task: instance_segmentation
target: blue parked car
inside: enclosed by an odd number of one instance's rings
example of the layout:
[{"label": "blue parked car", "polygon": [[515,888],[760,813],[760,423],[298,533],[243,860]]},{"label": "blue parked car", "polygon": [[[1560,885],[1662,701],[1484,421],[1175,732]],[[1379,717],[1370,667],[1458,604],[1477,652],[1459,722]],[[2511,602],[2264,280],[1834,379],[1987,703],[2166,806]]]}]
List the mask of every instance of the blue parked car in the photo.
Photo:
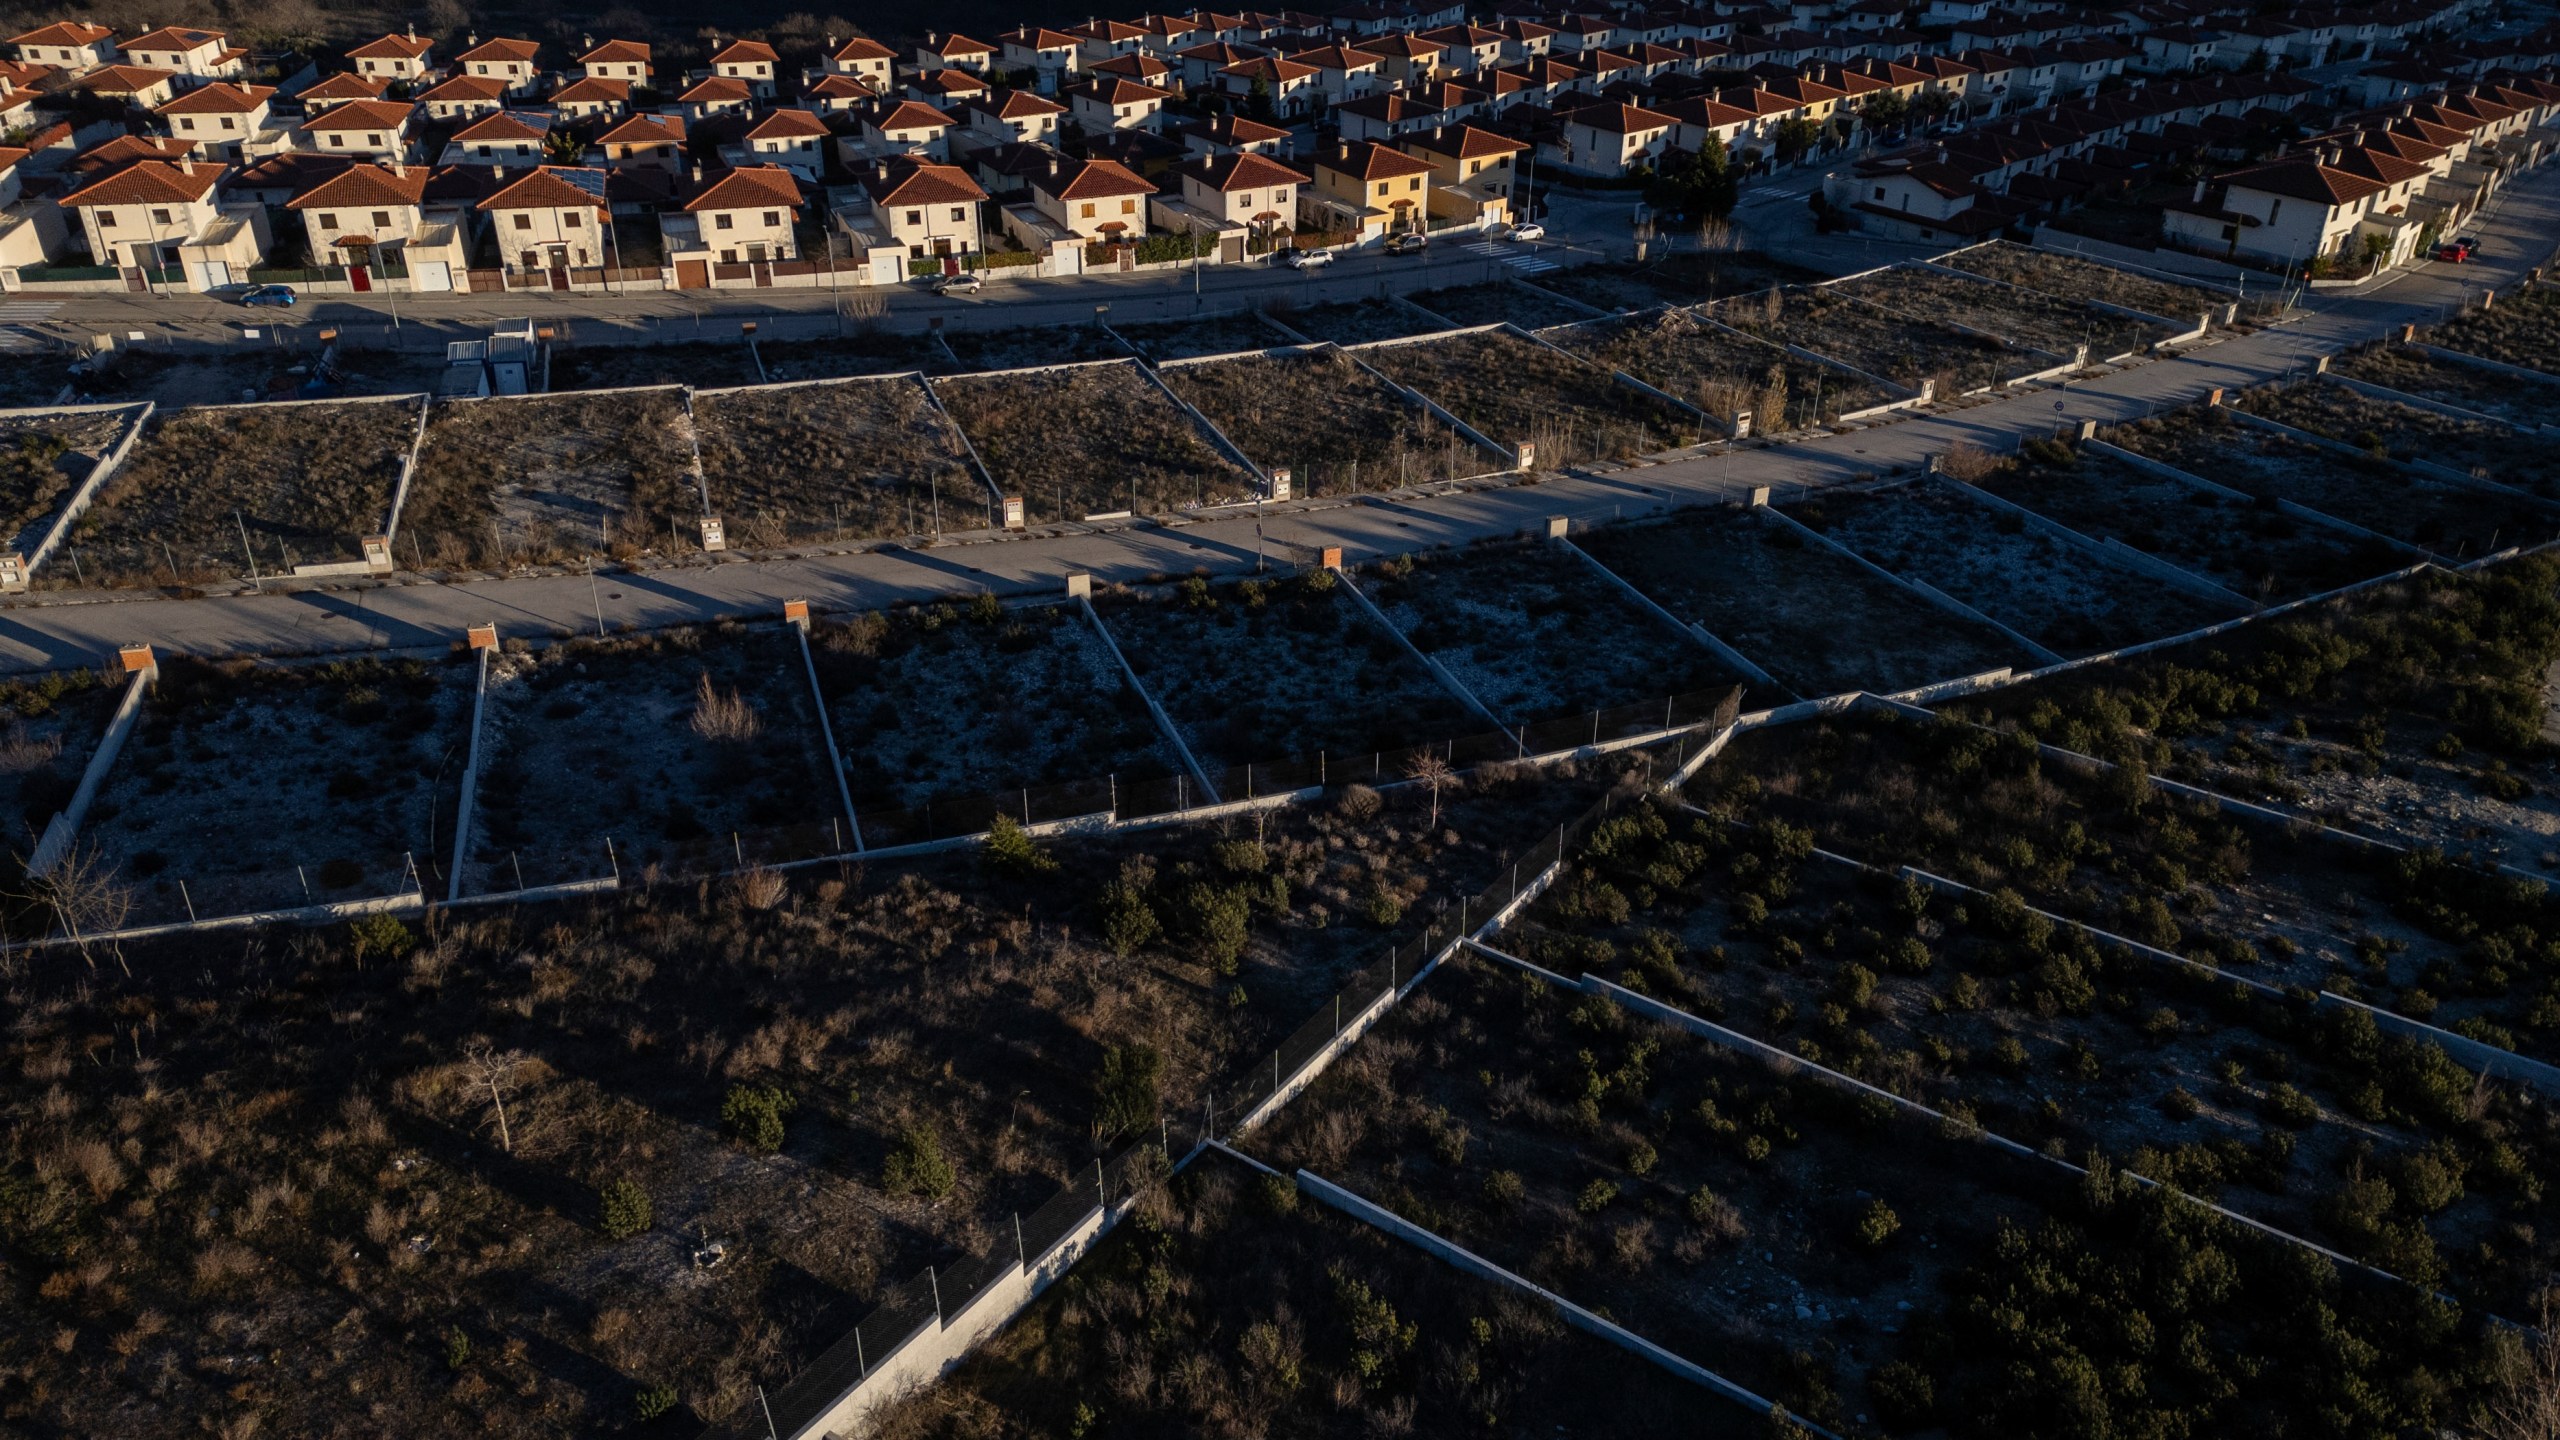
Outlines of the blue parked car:
[{"label": "blue parked car", "polygon": [[298,304],[298,297],[291,285],[279,284],[264,284],[251,287],[241,293],[238,304],[255,308],[260,306],[290,308]]}]

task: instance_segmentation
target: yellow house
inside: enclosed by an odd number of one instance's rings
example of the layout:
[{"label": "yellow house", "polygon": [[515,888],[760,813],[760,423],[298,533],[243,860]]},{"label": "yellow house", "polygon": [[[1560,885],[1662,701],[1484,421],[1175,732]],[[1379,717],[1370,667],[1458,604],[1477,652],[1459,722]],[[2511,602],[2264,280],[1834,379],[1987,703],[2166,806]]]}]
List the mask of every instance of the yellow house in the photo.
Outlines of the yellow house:
[{"label": "yellow house", "polygon": [[1426,227],[1429,182],[1436,169],[1432,162],[1370,141],[1340,145],[1313,163],[1314,187],[1300,191],[1300,215],[1325,229],[1353,231],[1362,242]]}]

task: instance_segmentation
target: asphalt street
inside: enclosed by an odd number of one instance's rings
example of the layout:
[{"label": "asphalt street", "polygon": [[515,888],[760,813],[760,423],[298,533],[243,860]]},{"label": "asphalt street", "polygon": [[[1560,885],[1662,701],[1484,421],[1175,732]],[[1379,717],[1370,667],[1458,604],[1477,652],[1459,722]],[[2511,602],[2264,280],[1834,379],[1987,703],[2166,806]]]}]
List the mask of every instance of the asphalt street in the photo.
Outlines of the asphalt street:
[{"label": "asphalt street", "polygon": [[1198,570],[1229,574],[1311,562],[1322,547],[1340,546],[1350,561],[1530,529],[1557,515],[1582,525],[1679,506],[1733,501],[1767,485],[1781,502],[1808,489],[1920,464],[1960,441],[1997,449],[2077,420],[2119,421],[2197,399],[2214,386],[2237,387],[2308,369],[2319,356],[2443,312],[2483,286],[2500,284],[2547,255],[2560,231],[2560,168],[2519,180],[2479,230],[2487,241],[2481,260],[2465,266],[2423,265],[2352,292],[2316,292],[2287,323],[2063,387],[2035,386],[1957,411],[1776,444],[1708,447],[1657,463],[1440,495],[1307,504],[1102,528],[1075,526],[1037,534],[907,549],[456,583],[412,581],[349,589],[187,600],[131,597],[85,603],[42,603],[34,596],[0,609],[0,670],[20,672],[90,664],[133,640],[196,655],[290,655],[450,645],[470,624],[492,620],[514,635],[554,635],[778,613],[784,600],[805,599],[822,610],[854,610],[989,591],[1008,597],[1057,593],[1071,571],[1114,582]]}]

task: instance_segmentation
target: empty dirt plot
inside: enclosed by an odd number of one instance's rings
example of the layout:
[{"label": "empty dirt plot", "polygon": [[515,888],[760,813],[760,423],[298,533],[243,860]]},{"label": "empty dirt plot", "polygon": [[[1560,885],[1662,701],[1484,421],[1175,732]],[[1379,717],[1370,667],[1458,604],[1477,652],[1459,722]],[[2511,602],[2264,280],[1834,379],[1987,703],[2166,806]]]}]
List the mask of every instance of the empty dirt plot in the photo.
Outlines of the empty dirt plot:
[{"label": "empty dirt plot", "polygon": [[2089,361],[2097,362],[2144,349],[2178,330],[1991,280],[1913,266],[1898,266],[1879,273],[1843,281],[1832,287],[1905,315],[1944,317],[1999,336],[2014,345],[2038,349],[2067,361],[2085,344]]},{"label": "empty dirt plot", "polygon": [[1309,339],[1347,345],[1427,334],[1448,328],[1434,320],[1382,297],[1373,301],[1332,303],[1308,307],[1273,306],[1271,313],[1281,324]]},{"label": "empty dirt plot", "polygon": [[5,833],[8,854],[31,855],[48,822],[68,803],[123,693],[121,676],[113,685],[96,670],[82,669],[0,683],[0,807],[0,833]]},{"label": "empty dirt plot", "polygon": [[2192,322],[2210,311],[2217,317],[2239,297],[2225,291],[2152,277],[2074,256],[2005,242],[1993,243],[1934,258],[1934,263],[2052,295],[2116,305],[2171,321]]},{"label": "empty dirt plot", "polygon": [[840,805],[797,640],[781,627],[731,624],[604,641],[583,640],[503,654],[492,661],[467,893],[507,890],[550,883],[646,869],[727,870],[736,862],[803,858],[841,848],[830,825]]},{"label": "empty dirt plot", "polygon": [[1076,607],[1052,605],[1011,609],[983,603],[852,616],[822,625],[812,636],[812,650],[866,844],[876,847],[908,839],[981,830],[994,810],[1039,821],[1109,810],[1114,775],[1140,780],[1170,774],[1180,765],[1107,647]]},{"label": "empty dirt plot", "polygon": [[1003,493],[1025,498],[1028,521],[1037,524],[1118,512],[1151,514],[1248,498],[1253,478],[1216,448],[1193,421],[1131,361],[1007,375],[967,376],[935,381],[936,389]]},{"label": "empty dirt plot", "polygon": [[2112,443],[2249,494],[2283,499],[2452,558],[2475,557],[2505,544],[2532,543],[2549,537],[2560,523],[2560,513],[2527,499],[2422,476],[2384,460],[2347,455],[2243,425],[2217,407],[2195,407],[2114,428],[2105,437]]},{"label": "empty dirt plot", "polygon": [[1458,326],[1466,326],[1508,322],[1532,330],[1591,318],[1587,310],[1534,287],[1508,281],[1495,281],[1423,292],[1410,297],[1415,303]]},{"label": "empty dirt plot", "polygon": [[2115,539],[2263,605],[2314,594],[2400,568],[2409,557],[2395,548],[2301,520],[2263,503],[2223,496],[2110,457],[2040,442],[2024,458],[1979,477],[1980,487],[2094,540]]},{"label": "empty dirt plot", "polygon": [[[226,407],[158,412],[150,429],[76,525],[70,542],[78,551],[78,570],[92,583],[140,585],[289,574],[295,565],[360,561],[362,538],[384,534],[400,472],[417,434],[418,403],[388,402]],[[73,579],[73,567],[64,564],[54,583]]]},{"label": "empty dirt plot", "polygon": [[1293,493],[1300,495],[1352,494],[1480,474],[1503,467],[1507,460],[1466,439],[1340,352],[1310,351],[1169,367],[1160,370],[1160,378],[1262,467],[1291,469]]},{"label": "empty dirt plot", "polygon": [[2477,309],[2424,331],[2420,339],[2434,346],[2543,372],[2559,380],[2560,352],[2560,288],[2546,283],[2529,283],[2499,294],[2490,308]]},{"label": "empty dirt plot", "polygon": [[2116,570],[2079,549],[2026,527],[2021,519],[1968,498],[1951,483],[1919,482],[1866,493],[1824,498],[1793,508],[1797,518],[1893,573],[1926,583],[2058,653],[2088,652],[2175,634],[2233,617],[2238,611],[2127,570]]},{"label": "empty dirt plot", "polygon": [[1971,391],[1997,385],[2010,378],[2037,372],[2058,362],[2052,356],[2014,352],[1995,341],[1916,317],[1898,316],[1829,290],[1789,290],[1729,300],[1714,307],[1715,319],[1779,344],[1791,344],[1910,389],[1934,382],[1936,399],[1948,403]]},{"label": "empty dirt plot", "polygon": [[661,345],[563,345],[554,351],[550,366],[550,387],[554,392],[638,387],[691,385],[709,387],[752,385],[763,380],[742,336],[733,334],[730,338]]},{"label": "empty dirt plot", "polygon": [[310,667],[168,658],[136,727],[88,815],[79,844],[95,850],[132,888],[131,923],[161,922],[213,916],[401,893],[412,890],[411,861],[432,894],[449,852],[469,745],[473,671],[458,660],[351,660]]},{"label": "empty dirt plot", "polygon": [[[1326,1435],[1395,1433],[1431,1437],[1469,1433],[1527,1436],[1602,1434],[1640,1439],[1757,1434],[1737,1407],[1724,1425],[1701,1426],[1700,1408],[1719,1404],[1708,1392],[1564,1323],[1547,1304],[1471,1276],[1297,1192],[1292,1179],[1267,1177],[1213,1151],[1164,1192],[1141,1199],[1139,1216],[1106,1239],[1075,1273],[937,1386],[864,1429],[881,1440],[971,1440],[1008,1433],[1075,1434],[1078,1417],[1108,1410],[1123,1433]],[[1195,1400],[1171,1383],[1132,1384],[1133,1377],[1197,1373],[1204,1358],[1215,1399]],[[1202,1336],[1232,1341],[1204,1352]]]},{"label": "empty dirt plot", "polygon": [[0,546],[31,557],[43,534],[95,466],[141,416],[138,408],[120,407],[86,412],[33,412],[0,416]]},{"label": "empty dirt plot", "polygon": [[633,553],[671,541],[696,546],[702,506],[681,392],[675,389],[444,403],[432,410],[401,523],[399,552],[419,556],[423,565],[477,566],[531,562],[596,552]]},{"label": "empty dirt plot", "polygon": [[1279,331],[1262,320],[1256,312],[1245,312],[1191,320],[1115,326],[1117,333],[1151,362],[1157,362],[1261,350],[1288,342]]},{"label": "empty dirt plot", "polygon": [[1115,600],[1098,608],[1123,651],[1204,768],[1241,767],[1249,762],[1329,756],[1346,763],[1379,751],[1481,732],[1486,723],[1438,686],[1427,671],[1343,593],[1330,572],[1314,571],[1291,580],[1215,586],[1188,580],[1165,600]]},{"label": "empty dirt plot", "polygon": [[[2317,381],[2241,392],[2226,402],[2267,419],[2404,461],[2422,461],[2550,497],[2560,497],[2560,460],[2547,440],[2504,424],[2395,403],[2333,383]],[[2555,390],[2554,405],[2560,408],[2560,390]]]},{"label": "empty dirt plot", "polygon": [[1606,369],[1505,331],[1485,331],[1441,339],[1374,347],[1356,352],[1360,358],[1397,382],[1428,397],[1496,446],[1535,445],[1537,465],[1548,468],[1582,461],[1624,459],[1696,442],[1702,423],[1698,417],[1616,381]]},{"label": "empty dirt plot", "polygon": [[[341,349],[333,362],[333,378],[320,378],[321,392],[305,396],[304,387],[314,384],[319,352],[278,349],[209,355],[126,350],[113,353],[103,364],[92,359],[90,372],[77,380],[81,394],[103,400],[156,400],[164,409],[293,399],[401,395],[431,393],[446,371],[442,351],[407,352]],[[22,403],[45,403],[60,386],[57,378],[40,387],[45,393]]]},{"label": "empty dirt plot", "polygon": [[1817,273],[1754,252],[1686,251],[1643,262],[1577,266],[1539,275],[1530,283],[1607,311],[1639,310],[1661,305],[1694,305],[1815,278]]},{"label": "empty dirt plot", "polygon": [[1861,689],[1883,694],[1943,679],[2034,663],[2029,655],[1996,631],[1950,613],[1790,530],[1752,516],[1721,509],[1696,511],[1661,521],[1614,525],[1576,537],[1574,542],[1680,619],[1696,622],[1804,696],[1830,695]]},{"label": "empty dirt plot", "polygon": [[757,347],[768,380],[778,382],[916,371],[939,374],[951,370],[951,362],[931,336],[880,331],[858,331],[841,337],[803,340],[759,340]]},{"label": "empty dirt plot", "polygon": [[1738,412],[1751,411],[1755,433],[1771,433],[1829,420],[1901,397],[1858,373],[1805,360],[1775,345],[1716,326],[1687,311],[1677,310],[1551,329],[1540,337],[1638,378],[1729,423]]},{"label": "empty dirt plot", "polygon": [[916,377],[891,377],[718,392],[696,397],[695,417],[711,511],[723,519],[732,548],[765,549],[800,543],[930,533],[939,521],[964,529],[982,524],[988,500],[986,486],[969,467],[960,435]]},{"label": "empty dirt plot", "polygon": [[[1360,577],[1365,590],[1403,634],[1511,727],[1624,706],[1651,706],[1619,729],[1656,729],[1669,718],[1690,719],[1702,708],[1695,697],[1721,694],[1744,681],[1699,644],[1648,615],[1575,556],[1544,545],[1502,544],[1400,557],[1371,567]],[[1692,700],[1675,715],[1658,703],[1675,696]]]},{"label": "empty dirt plot", "polygon": [[2560,382],[2551,384],[2431,356],[2418,348],[2385,342],[2348,352],[2332,361],[2332,373],[2504,421],[2529,431],[2549,423],[2560,398]]},{"label": "empty dirt plot", "polygon": [[1028,367],[1123,358],[1131,352],[1098,323],[980,331],[946,331],[943,336],[964,371],[998,371]]}]

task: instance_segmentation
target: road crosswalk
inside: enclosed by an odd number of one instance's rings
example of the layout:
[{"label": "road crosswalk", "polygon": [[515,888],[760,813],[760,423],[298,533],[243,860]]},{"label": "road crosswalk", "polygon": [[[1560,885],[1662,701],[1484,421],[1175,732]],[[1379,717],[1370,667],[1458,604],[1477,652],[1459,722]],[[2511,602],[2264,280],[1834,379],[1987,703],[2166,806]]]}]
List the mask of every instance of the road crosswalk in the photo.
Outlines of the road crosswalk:
[{"label": "road crosswalk", "polygon": [[0,351],[35,349],[42,344],[41,338],[23,327],[49,318],[62,307],[60,302],[32,301],[0,301]]},{"label": "road crosswalk", "polygon": [[1466,244],[1463,249],[1470,253],[1498,260],[1521,274],[1535,274],[1551,272],[1561,268],[1556,262],[1546,259],[1533,249],[1496,240]]}]

